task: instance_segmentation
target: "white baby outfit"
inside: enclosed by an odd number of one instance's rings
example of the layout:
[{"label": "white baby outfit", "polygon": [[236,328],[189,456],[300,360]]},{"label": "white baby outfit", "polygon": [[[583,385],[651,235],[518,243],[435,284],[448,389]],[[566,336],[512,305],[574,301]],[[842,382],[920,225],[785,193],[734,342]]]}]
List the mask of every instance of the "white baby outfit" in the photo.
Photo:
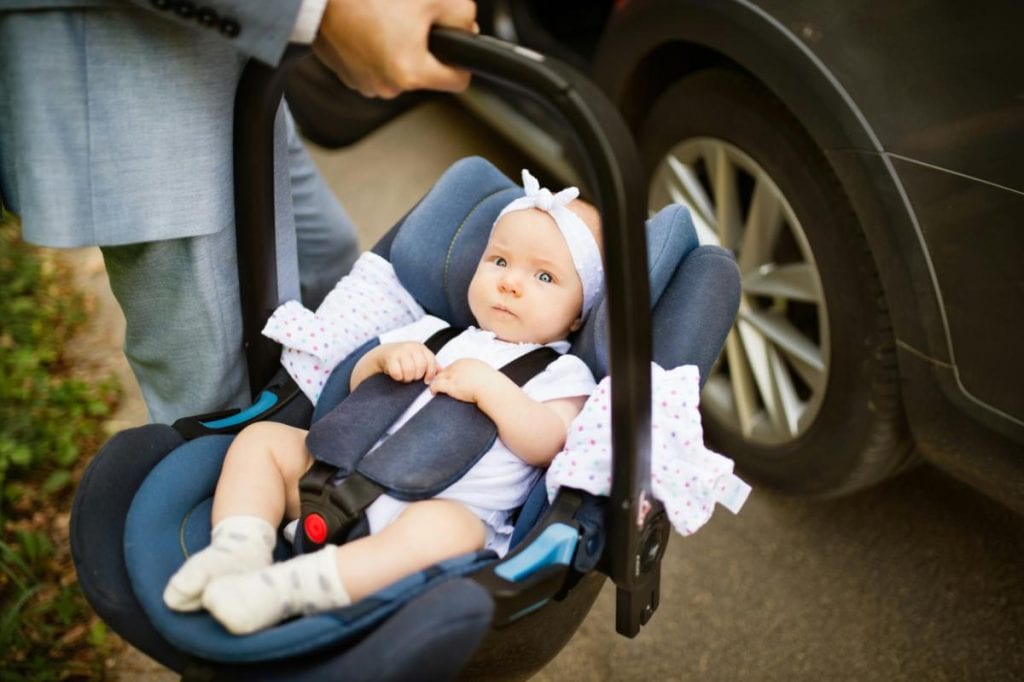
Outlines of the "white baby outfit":
[{"label": "white baby outfit", "polygon": [[[509,521],[510,514],[523,504],[540,471],[517,456],[502,443],[498,438],[491,449],[461,478],[435,497],[459,501],[485,522],[488,530],[486,546],[501,555],[507,551],[513,528]],[[564,340],[546,344],[563,355],[521,387],[529,397],[539,402],[588,395],[596,388],[594,378],[585,363],[576,356],[565,354],[570,344]],[[476,358],[497,369],[532,350],[539,348],[539,344],[506,342],[496,338],[493,332],[470,327],[448,342],[437,354],[438,365],[445,367],[462,358]],[[447,322],[432,316],[425,316],[416,322],[380,336],[381,343],[408,341],[424,341],[440,329],[449,326]],[[393,521],[410,503],[383,495],[366,509],[371,532],[376,532]],[[387,432],[388,436],[398,429],[433,397],[426,386],[423,392]]]}]

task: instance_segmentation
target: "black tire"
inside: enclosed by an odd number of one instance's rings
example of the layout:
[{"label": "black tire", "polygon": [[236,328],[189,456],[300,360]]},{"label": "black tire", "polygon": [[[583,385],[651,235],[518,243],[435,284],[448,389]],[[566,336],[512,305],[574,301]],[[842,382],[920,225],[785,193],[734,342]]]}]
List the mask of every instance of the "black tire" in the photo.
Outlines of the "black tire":
[{"label": "black tire", "polygon": [[[690,75],[671,86],[654,104],[639,133],[641,150],[652,179],[652,200],[656,195],[660,176],[670,186],[668,154],[715,147],[719,154],[740,152],[735,158],[766,173],[783,199],[777,203],[796,220],[785,220],[764,267],[744,272],[744,292],[740,318],[747,320],[744,332],[751,338],[751,320],[782,322],[784,330],[796,330],[817,348],[821,361],[816,374],[798,370],[788,354],[748,354],[734,326],[732,344],[709,379],[703,396],[705,432],[710,446],[734,458],[740,470],[750,477],[787,492],[832,495],[867,487],[905,468],[914,457],[902,406],[893,334],[879,278],[865,238],[843,190],[824,155],[794,117],[764,86],[745,74],[725,69],[711,69]],[[805,407],[799,425],[777,418],[782,425],[773,436],[769,424],[763,390],[757,392],[763,413],[752,422],[750,408],[745,409],[746,420],[730,417],[725,408],[709,409],[709,399],[727,407],[730,390],[734,407],[740,403],[734,381],[753,364],[738,361],[756,355],[769,361],[760,365],[784,372],[783,381]],[[788,263],[818,276],[812,289],[824,298],[796,300],[780,299],[749,286],[749,278]],[[735,175],[740,215],[748,217],[753,182],[741,168]],[[713,202],[715,197],[707,175],[699,178]],[[739,260],[741,240],[731,245]],[[694,169],[700,169],[699,151]]]}]

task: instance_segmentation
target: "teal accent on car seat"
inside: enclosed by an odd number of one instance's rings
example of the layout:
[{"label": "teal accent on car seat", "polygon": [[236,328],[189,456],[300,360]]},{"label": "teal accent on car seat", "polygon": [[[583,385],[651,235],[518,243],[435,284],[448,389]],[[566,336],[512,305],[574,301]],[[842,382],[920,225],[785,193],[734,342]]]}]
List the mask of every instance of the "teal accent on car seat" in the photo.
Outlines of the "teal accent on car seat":
[{"label": "teal accent on car seat", "polygon": [[278,396],[271,392],[263,390],[255,403],[236,414],[217,420],[205,422],[199,422],[205,427],[211,429],[219,429],[228,428],[242,424],[254,419],[267,410],[273,407],[278,401]]},{"label": "teal accent on car seat", "polygon": [[572,559],[578,540],[578,530],[560,522],[550,526],[525,549],[514,557],[502,563],[495,569],[495,573],[506,580],[515,582],[527,577],[541,569],[555,564],[568,565]]}]

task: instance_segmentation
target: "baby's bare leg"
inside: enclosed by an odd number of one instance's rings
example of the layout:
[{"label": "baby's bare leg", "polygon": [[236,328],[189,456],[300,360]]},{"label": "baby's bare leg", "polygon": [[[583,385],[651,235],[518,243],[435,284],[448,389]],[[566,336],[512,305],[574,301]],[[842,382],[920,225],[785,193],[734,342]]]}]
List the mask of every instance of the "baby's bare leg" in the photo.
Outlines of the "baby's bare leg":
[{"label": "baby's bare leg", "polygon": [[247,427],[236,437],[227,453],[215,492],[211,522],[215,525],[229,516],[246,515],[259,517],[276,527],[284,518],[293,519],[299,515],[298,481],[309,468],[312,460],[305,446],[306,430],[272,422],[260,422]]},{"label": "baby's bare leg", "polygon": [[246,634],[268,626],[292,615],[316,613],[347,605],[437,562],[482,548],[485,540],[484,524],[461,504],[445,500],[429,500],[412,504],[390,525],[376,534],[337,547],[333,546],[242,576],[233,576],[212,581],[203,595],[203,605],[230,631],[237,634]]},{"label": "baby's bare leg", "polygon": [[304,447],[305,431],[277,423],[258,423],[245,428],[233,442],[226,456],[214,498],[210,546],[190,557],[172,577],[164,593],[164,602],[174,610],[189,611],[201,608],[202,594],[211,580],[220,576],[254,571],[270,564],[278,525],[286,513],[291,517],[298,515],[298,480],[308,467],[310,459]]},{"label": "baby's bare leg", "polygon": [[398,580],[443,560],[483,548],[485,539],[485,529],[481,520],[460,503],[442,499],[431,499],[410,505],[393,523],[375,534],[337,548],[336,557],[337,570],[352,600],[357,601]]}]

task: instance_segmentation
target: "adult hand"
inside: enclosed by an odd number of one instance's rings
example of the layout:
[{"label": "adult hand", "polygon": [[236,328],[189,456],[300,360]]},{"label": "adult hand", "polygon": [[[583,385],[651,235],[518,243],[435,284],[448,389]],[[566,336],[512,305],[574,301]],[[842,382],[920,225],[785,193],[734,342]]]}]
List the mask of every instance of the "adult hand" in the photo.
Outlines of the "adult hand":
[{"label": "adult hand", "polygon": [[470,76],[468,72],[446,66],[435,59],[428,49],[429,30],[434,25],[477,31],[475,2],[471,0],[328,0],[319,31],[312,47],[319,58],[334,71],[345,84],[368,97],[392,98],[405,91],[416,89],[432,89],[456,92],[468,86]]}]

